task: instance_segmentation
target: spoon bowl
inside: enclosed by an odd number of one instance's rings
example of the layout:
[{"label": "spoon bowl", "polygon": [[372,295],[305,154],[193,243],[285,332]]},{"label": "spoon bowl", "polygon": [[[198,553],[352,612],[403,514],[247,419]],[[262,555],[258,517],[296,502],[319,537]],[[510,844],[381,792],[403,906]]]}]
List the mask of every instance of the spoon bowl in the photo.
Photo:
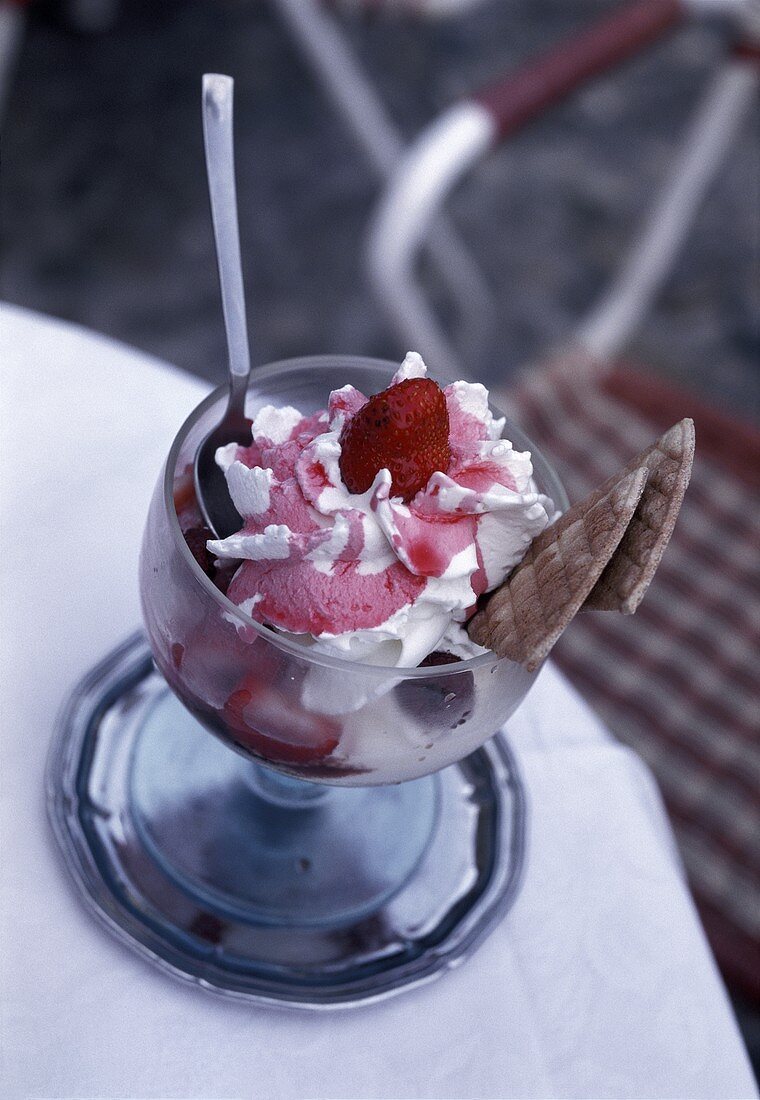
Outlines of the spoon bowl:
[{"label": "spoon bowl", "polygon": [[243,520],[232,502],[224,473],[217,463],[215,457],[217,449],[232,442],[244,445],[251,443],[251,422],[230,402],[222,420],[205,438],[196,452],[194,463],[194,480],[196,496],[205,524],[217,539],[223,539],[243,528]]}]

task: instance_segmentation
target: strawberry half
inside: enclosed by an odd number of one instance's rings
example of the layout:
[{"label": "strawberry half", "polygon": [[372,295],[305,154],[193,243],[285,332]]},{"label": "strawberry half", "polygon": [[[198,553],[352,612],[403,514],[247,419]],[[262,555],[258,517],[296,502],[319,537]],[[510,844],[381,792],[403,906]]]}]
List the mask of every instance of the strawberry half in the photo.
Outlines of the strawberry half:
[{"label": "strawberry half", "polygon": [[443,391],[431,378],[412,378],[401,381],[369,399],[344,426],[340,434],[341,455],[339,464],[343,480],[350,493],[362,493],[369,489],[378,471],[384,468],[389,469],[392,477],[391,493],[407,502],[418,492],[425,488],[431,475],[437,471],[446,472],[450,461],[448,412]]},{"label": "strawberry half", "polygon": [[222,717],[238,745],[267,760],[275,762],[305,765],[324,761],[338,745],[341,728],[328,718],[304,711],[284,695],[265,682],[250,676],[227,699],[222,712]]},{"label": "strawberry half", "polygon": [[210,576],[213,572],[213,558],[206,545],[207,540],[215,538],[212,531],[204,525],[197,525],[183,532],[185,540],[193,556],[203,572]]},{"label": "strawberry half", "polygon": [[394,689],[398,701],[403,710],[410,714],[421,725],[442,731],[456,729],[465,724],[472,715],[474,704],[474,678],[471,672],[447,675],[444,667],[436,667],[457,664],[462,660],[450,652],[435,650],[422,660],[419,667],[430,667],[436,670],[430,673],[430,679],[409,678],[400,682]]}]

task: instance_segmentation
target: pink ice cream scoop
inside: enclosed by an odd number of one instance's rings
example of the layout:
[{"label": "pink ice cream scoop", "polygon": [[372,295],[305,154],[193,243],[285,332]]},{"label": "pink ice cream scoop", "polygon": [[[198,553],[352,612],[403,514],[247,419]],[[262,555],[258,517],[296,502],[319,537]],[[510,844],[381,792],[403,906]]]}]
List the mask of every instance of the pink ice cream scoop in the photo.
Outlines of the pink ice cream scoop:
[{"label": "pink ice cream scoop", "polygon": [[[228,445],[217,452],[233,500],[245,523],[239,533],[207,545],[216,557],[241,561],[226,594],[251,617],[342,657],[391,666],[415,666],[432,650],[442,647],[463,658],[479,652],[458,624],[469,618],[478,595],[495,588],[522,557],[533,538],[555,517],[554,504],[535,489],[530,454],[517,452],[501,435],[505,421],[495,420],[488,407],[488,393],[482,385],[457,382],[443,390],[449,419],[449,469],[436,471],[408,503],[393,494],[390,470],[380,469],[364,493],[351,493],[340,476],[341,430],[369,399],[349,385],[331,393],[327,410],[305,416],[292,407],[264,406],[253,420],[251,446]],[[410,352],[390,385],[427,375],[421,357]]]}]

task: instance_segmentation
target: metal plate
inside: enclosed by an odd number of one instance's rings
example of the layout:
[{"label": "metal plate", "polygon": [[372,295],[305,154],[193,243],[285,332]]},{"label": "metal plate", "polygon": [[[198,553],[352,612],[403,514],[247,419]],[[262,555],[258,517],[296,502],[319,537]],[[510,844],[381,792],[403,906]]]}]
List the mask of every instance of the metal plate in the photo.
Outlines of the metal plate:
[{"label": "metal plate", "polygon": [[[145,637],[138,633],[114,651],[76,686],[60,716],[48,763],[47,783],[50,819],[69,870],[89,910],[118,939],[165,972],[210,991],[259,1003],[324,1008],[374,1001],[435,978],[470,953],[513,903],[519,888],[525,845],[525,798],[514,761],[503,739],[497,736],[470,757],[432,777],[393,788],[351,788],[350,798],[386,798],[387,808],[372,806],[372,820],[379,822],[373,847],[336,852],[339,867],[353,859],[354,869],[340,880],[358,896],[337,906],[294,920],[281,914],[272,892],[257,887],[240,885],[224,864],[235,856],[219,828],[209,845],[209,814],[219,805],[240,834],[238,814],[249,812],[241,784],[242,771],[256,767],[211,737],[177,702],[154,667]],[[176,791],[185,774],[208,777],[212,797],[202,790],[183,800]],[[382,855],[396,869],[387,881],[369,873],[365,865]],[[150,762],[178,758],[191,763],[170,772]],[[183,845],[165,848],[165,837],[181,837]],[[312,858],[297,860],[299,870],[311,871]],[[345,798],[349,789],[330,788]]]}]

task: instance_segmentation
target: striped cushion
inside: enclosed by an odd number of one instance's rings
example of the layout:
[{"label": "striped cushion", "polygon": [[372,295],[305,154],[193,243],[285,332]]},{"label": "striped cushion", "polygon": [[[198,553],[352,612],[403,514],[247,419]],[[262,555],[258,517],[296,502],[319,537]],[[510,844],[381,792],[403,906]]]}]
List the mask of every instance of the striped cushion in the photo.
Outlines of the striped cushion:
[{"label": "striped cushion", "polygon": [[537,370],[509,396],[513,414],[554,463],[572,500],[579,499],[679,418],[694,416],[698,444],[692,478],[673,538],[640,608],[633,617],[605,611],[579,614],[553,651],[554,658],[618,737],[636,749],[654,769],[668,807],[695,898],[726,979],[760,1000],[760,511],[760,433],[702,405],[696,398],[627,367],[602,373],[577,357]]}]

